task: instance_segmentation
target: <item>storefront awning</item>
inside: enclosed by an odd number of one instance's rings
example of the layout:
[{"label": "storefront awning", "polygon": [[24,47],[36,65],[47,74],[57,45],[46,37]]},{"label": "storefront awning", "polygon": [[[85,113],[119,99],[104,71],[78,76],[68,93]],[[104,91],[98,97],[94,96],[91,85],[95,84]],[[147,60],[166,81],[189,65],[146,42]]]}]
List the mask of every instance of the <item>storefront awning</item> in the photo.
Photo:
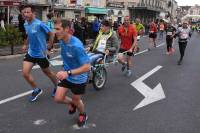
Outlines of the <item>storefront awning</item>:
[{"label": "storefront awning", "polygon": [[85,9],[85,13],[94,14],[107,14],[107,9],[106,8],[102,8],[90,7],[86,7]]},{"label": "storefront awning", "polygon": [[20,0],[11,0],[13,1],[7,0],[1,0],[0,2],[0,6],[19,6],[21,2]]}]

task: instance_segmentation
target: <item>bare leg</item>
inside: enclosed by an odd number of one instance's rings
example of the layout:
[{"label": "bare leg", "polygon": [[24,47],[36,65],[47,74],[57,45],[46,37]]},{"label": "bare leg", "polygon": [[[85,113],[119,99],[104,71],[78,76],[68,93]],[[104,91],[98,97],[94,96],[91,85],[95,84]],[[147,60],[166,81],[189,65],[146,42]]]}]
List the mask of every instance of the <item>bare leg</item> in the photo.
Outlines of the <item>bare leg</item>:
[{"label": "bare leg", "polygon": [[128,56],[127,59],[128,64],[128,68],[129,70],[132,65],[132,63],[131,56]]},{"label": "bare leg", "polygon": [[118,62],[122,64],[124,64],[126,62],[123,54],[121,53],[119,53],[118,56]]},{"label": "bare leg", "polygon": [[32,88],[36,88],[37,86],[35,82],[34,81],[33,76],[30,74],[32,67],[35,65],[31,62],[23,61],[23,65],[22,72],[23,76],[26,80],[31,86]]},{"label": "bare leg", "polygon": [[57,87],[57,89],[54,99],[57,103],[65,104],[69,105],[72,101],[72,99],[71,98],[66,96],[66,95],[68,91],[68,89],[63,87]]},{"label": "bare leg", "polygon": [[46,76],[50,77],[49,78],[56,87],[57,83],[57,80],[54,72],[53,72],[48,68],[44,68],[46,69],[42,69],[43,72]]},{"label": "bare leg", "polygon": [[84,111],[84,105],[81,99],[81,95],[73,95],[72,98],[72,102],[77,108],[80,113],[84,113],[85,109]]}]

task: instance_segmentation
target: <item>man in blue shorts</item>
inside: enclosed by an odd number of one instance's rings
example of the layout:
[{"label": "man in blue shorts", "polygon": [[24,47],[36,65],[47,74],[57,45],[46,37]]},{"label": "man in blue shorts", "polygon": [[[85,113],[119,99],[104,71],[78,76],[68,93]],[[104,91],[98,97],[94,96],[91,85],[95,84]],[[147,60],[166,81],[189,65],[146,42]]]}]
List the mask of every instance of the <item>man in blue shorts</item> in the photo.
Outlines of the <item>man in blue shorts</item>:
[{"label": "man in blue shorts", "polygon": [[[24,6],[24,16],[26,21],[24,25],[27,36],[27,37],[24,42],[22,49],[24,52],[28,47],[28,51],[24,58],[22,71],[23,73],[23,75],[26,80],[31,86],[33,89],[32,95],[30,96],[29,101],[31,102],[36,101],[38,96],[42,93],[42,90],[38,88],[35,82],[34,81],[33,76],[29,73],[31,73],[31,70],[35,64],[38,64],[46,76],[48,76],[52,82],[55,86],[56,88],[57,82],[57,80],[55,75],[49,68],[49,62],[47,59],[47,46],[46,39],[47,41],[47,36],[49,36],[49,46],[50,48],[53,44],[53,34],[49,28],[42,22],[39,20],[35,18],[34,9],[31,5],[28,5]],[[51,96],[53,96],[56,90],[54,89]]]},{"label": "man in blue shorts", "polygon": [[[59,80],[58,86],[56,91],[55,98],[54,96],[55,101],[59,103],[68,105],[69,113],[69,114],[73,114],[76,112],[76,108],[79,111],[78,126],[84,126],[86,122],[88,117],[85,112],[84,105],[81,99],[81,95],[85,94],[85,89],[88,77],[88,72],[90,69],[90,60],[85,50],[81,41],[77,38],[69,33],[71,25],[71,22],[67,20],[57,20],[55,24],[55,32],[61,48],[61,56],[63,60],[63,61],[64,70],[58,72],[56,75]],[[73,93],[71,98],[67,96],[66,95],[69,89]]]}]

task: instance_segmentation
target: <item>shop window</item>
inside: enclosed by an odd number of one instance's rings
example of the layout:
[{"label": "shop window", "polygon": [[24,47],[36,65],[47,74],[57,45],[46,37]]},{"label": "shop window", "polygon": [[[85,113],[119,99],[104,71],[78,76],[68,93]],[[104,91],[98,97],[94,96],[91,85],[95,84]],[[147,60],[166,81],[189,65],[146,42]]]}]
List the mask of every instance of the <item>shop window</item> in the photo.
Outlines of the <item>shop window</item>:
[{"label": "shop window", "polygon": [[114,11],[112,10],[108,10],[108,16],[114,15]]},{"label": "shop window", "polygon": [[118,13],[119,16],[122,15],[122,11],[120,10]]},{"label": "shop window", "polygon": [[54,14],[55,12],[55,16],[63,18],[65,17],[65,11],[55,11]]}]

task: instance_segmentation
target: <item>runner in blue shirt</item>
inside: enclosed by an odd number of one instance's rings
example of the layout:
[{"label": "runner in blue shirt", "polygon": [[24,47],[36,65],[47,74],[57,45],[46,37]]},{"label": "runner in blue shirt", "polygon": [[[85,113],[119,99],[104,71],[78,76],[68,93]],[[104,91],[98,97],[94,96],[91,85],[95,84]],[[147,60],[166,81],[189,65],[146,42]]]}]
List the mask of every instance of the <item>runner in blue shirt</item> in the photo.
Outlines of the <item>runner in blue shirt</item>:
[{"label": "runner in blue shirt", "polygon": [[[37,98],[42,92],[42,90],[38,88],[31,74],[31,70],[34,65],[34,64],[38,64],[41,68],[45,75],[49,77],[52,82],[55,86],[56,89],[57,82],[56,76],[55,75],[49,68],[49,62],[47,59],[47,44],[46,39],[47,41],[47,36],[49,36],[49,46],[50,48],[53,44],[53,34],[49,28],[42,22],[39,20],[35,18],[34,9],[31,5],[27,5],[25,6],[24,7],[24,16],[26,20],[26,21],[24,25],[26,31],[27,37],[22,48],[23,52],[24,50],[25,52],[28,47],[28,51],[24,58],[22,71],[23,73],[23,75],[26,80],[31,86],[33,89],[32,95],[30,96],[29,101],[32,102],[36,100],[37,100]],[[55,88],[52,93],[52,96],[54,96],[56,90]]]},{"label": "runner in blue shirt", "polygon": [[[56,74],[57,78],[61,81],[59,81],[54,100],[59,103],[66,104],[68,105],[69,109],[69,114],[74,114],[76,111],[76,107],[79,112],[78,126],[82,126],[86,123],[87,119],[87,116],[85,112],[84,105],[81,99],[81,94],[82,96],[85,92],[86,83],[88,78],[88,72],[90,69],[90,60],[85,50],[81,41],[77,38],[69,33],[71,25],[71,22],[67,20],[58,20],[55,24],[55,29],[56,35],[58,40],[60,40],[61,54],[64,64],[64,70],[60,71]],[[70,89],[73,94],[72,93],[72,98],[71,98],[67,96],[66,95],[69,89]]]}]

